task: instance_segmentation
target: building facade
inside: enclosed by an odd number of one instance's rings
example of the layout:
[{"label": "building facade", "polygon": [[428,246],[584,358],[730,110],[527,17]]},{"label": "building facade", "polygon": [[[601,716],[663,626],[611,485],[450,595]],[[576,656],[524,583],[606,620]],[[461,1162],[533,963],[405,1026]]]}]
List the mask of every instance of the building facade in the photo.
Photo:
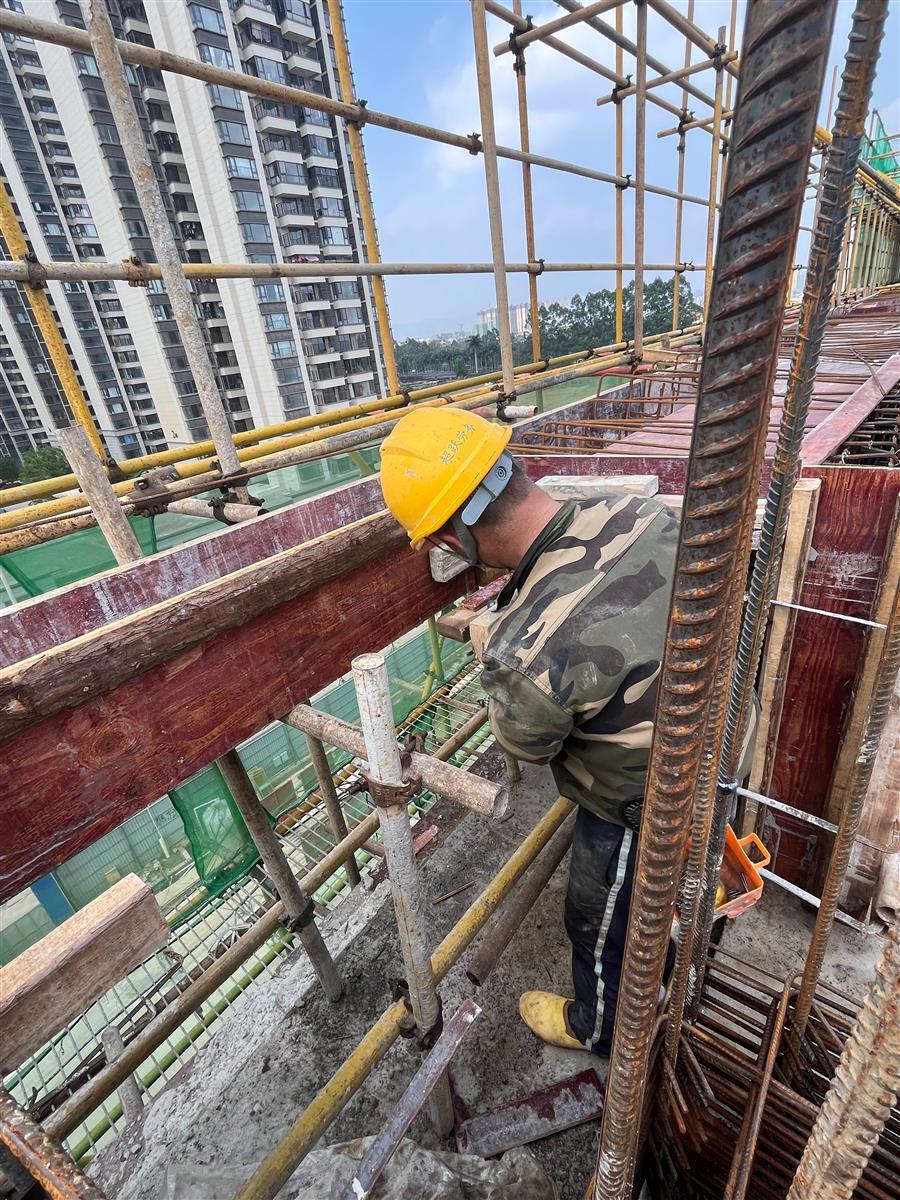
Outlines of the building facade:
[{"label": "building facade", "polygon": [[[522,336],[527,332],[530,312],[528,304],[523,303],[509,305],[509,317],[512,336]],[[476,314],[475,329],[475,335],[482,336],[498,328],[498,311],[496,307],[480,311]]]},{"label": "building facade", "polygon": [[[322,275],[291,280],[195,280],[192,285],[209,352],[233,429],[242,431],[382,394],[385,386],[369,281],[329,277],[327,264],[366,258],[344,123],[310,108],[256,99],[235,89],[128,65],[128,76],[183,262],[321,262]],[[33,252],[41,260],[154,260],[153,252],[94,57],[6,34],[0,47],[0,163]],[[104,282],[48,283],[48,291],[98,427],[113,457],[130,457],[202,439],[208,434],[179,333],[161,280],[144,289]],[[165,0],[110,0],[116,36],[312,92],[338,95],[326,0]],[[53,441],[53,429],[70,420],[61,388],[18,284],[0,289],[0,455],[20,456],[26,449]],[[4,7],[83,28],[85,18],[76,0],[0,0]]]}]

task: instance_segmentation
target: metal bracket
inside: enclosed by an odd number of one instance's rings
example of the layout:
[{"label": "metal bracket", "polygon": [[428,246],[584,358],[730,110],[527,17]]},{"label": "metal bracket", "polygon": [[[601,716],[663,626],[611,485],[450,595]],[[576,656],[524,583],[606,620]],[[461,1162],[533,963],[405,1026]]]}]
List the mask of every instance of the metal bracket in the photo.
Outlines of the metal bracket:
[{"label": "metal bracket", "polygon": [[361,769],[360,773],[372,798],[375,807],[386,809],[397,807],[406,808],[413,799],[422,789],[421,778],[405,775],[404,780],[399,784],[389,784],[373,779],[369,772]]},{"label": "metal bracket", "polygon": [[545,269],[545,258],[540,258],[535,261],[534,267],[530,262],[529,265],[529,274],[537,277],[543,274]]},{"label": "metal bracket", "polygon": [[520,47],[518,43],[518,39],[521,34],[531,31],[534,27],[531,15],[525,17],[526,25],[525,29],[511,31],[508,41],[509,49],[513,57],[513,69],[516,74],[524,75],[526,69],[524,53],[524,48]]},{"label": "metal bracket", "polygon": [[28,276],[27,282],[28,286],[34,289],[41,289],[45,286],[47,277],[45,267],[38,260],[34,253],[28,253],[20,260],[26,265]]},{"label": "metal bracket", "polygon": [[135,254],[121,261],[126,272],[128,285],[133,288],[140,288],[147,289],[149,285],[149,277],[147,273],[146,265],[139,256]]},{"label": "metal bracket", "polygon": [[404,1017],[400,1020],[398,1028],[401,1037],[415,1040],[420,1049],[427,1052],[433,1047],[443,1031],[443,1010],[442,999],[438,995],[438,1015],[434,1024],[426,1031],[420,1031],[416,1023],[412,1012],[408,982],[401,978],[389,978],[392,1001],[402,1001],[406,1010]]},{"label": "metal bracket", "polygon": [[611,102],[617,106],[623,102],[621,92],[633,86],[632,75],[627,75],[625,85],[615,84],[611,91],[610,96]]},{"label": "metal bracket", "polygon": [[481,140],[481,136],[479,132],[474,132],[467,135],[470,143],[468,152],[473,156],[483,153],[483,146]]},{"label": "metal bracket", "polygon": [[619,183],[616,179],[615,186],[619,190],[625,191],[631,185],[632,177],[629,173],[623,176],[624,182]]},{"label": "metal bracket", "polygon": [[367,122],[367,100],[358,98],[355,101],[355,106],[358,110],[358,114],[356,118],[348,119],[348,123],[352,125],[359,131]]},{"label": "metal bracket", "polygon": [[315,907],[312,899],[308,896],[304,895],[305,905],[301,912],[287,921],[286,926],[290,932],[298,932],[305,928],[313,922],[315,917]]}]

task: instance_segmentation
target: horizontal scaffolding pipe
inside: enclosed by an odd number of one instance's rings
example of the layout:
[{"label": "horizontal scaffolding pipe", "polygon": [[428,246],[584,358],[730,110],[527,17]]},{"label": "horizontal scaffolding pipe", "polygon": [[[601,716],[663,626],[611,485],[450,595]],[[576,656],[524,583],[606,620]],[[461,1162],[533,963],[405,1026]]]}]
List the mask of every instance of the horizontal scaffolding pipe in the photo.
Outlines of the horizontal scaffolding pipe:
[{"label": "horizontal scaffolding pipe", "polygon": [[558,17],[554,18],[539,26],[535,26],[526,31],[516,35],[514,39],[498,43],[493,49],[493,55],[498,56],[523,49],[528,45],[536,41],[543,41],[549,36],[593,17],[597,17],[623,4],[627,0],[596,0]]},{"label": "horizontal scaffolding pipe", "polygon": [[[271,1200],[387,1053],[399,1036],[401,1023],[408,1011],[401,1000],[391,1005],[367,1032],[357,1046],[291,1127],[285,1137],[270,1153],[236,1195],[235,1200]],[[562,798],[545,814],[435,950],[430,962],[438,985],[457,962],[518,880],[574,807],[570,801]]]},{"label": "horizontal scaffolding pipe", "polygon": [[[712,58],[667,73],[647,81],[646,88],[649,90],[670,83],[679,81],[691,75],[716,66],[719,60]],[[598,98],[596,102],[597,106],[603,106],[610,103],[618,103],[623,99],[636,94],[636,86],[632,85],[623,89],[618,89],[606,96]],[[722,62],[732,61],[737,57],[737,53],[732,52],[722,56]]]},{"label": "horizontal scaffolding pipe", "polygon": [[[324,95],[250,76],[238,71],[216,67],[198,60],[119,39],[116,45],[123,62],[135,66],[143,66],[159,72],[169,72],[228,87],[267,99],[282,101],[323,112],[359,125],[368,124],[462,149],[471,154],[484,153],[478,134],[462,135],[376,110],[363,104],[338,101]],[[0,32],[22,36],[92,54],[91,38],[82,30],[0,9]],[[498,145],[496,149],[498,157],[524,162],[626,188],[636,186],[628,177],[617,177],[575,164]],[[684,194],[683,201],[707,206],[707,199]],[[671,194],[666,190],[647,184],[645,190],[663,195]]]},{"label": "horizontal scaffolding pipe", "polygon": [[[393,412],[347,423],[237,452],[247,476],[261,474],[332,454],[338,454],[376,442],[412,407],[411,401],[472,409],[499,399],[495,388],[490,386],[500,379],[500,371],[426,388],[399,396],[382,398],[356,407],[363,412],[392,408]],[[630,362],[628,341],[609,346],[572,353],[515,367],[516,394],[524,394],[608,367]],[[84,498],[77,494],[0,514],[0,531],[24,529],[47,517],[69,516],[84,505]],[[77,479],[72,475],[20,486],[0,492],[0,504],[13,504],[77,487]],[[125,461],[123,469],[133,463],[138,471],[154,465],[177,464],[211,450],[211,443],[200,443],[196,446]],[[220,486],[222,479],[214,469],[214,459],[175,466],[180,478],[209,483],[210,489]],[[0,537],[0,555],[49,539],[39,526],[28,538]],[[695,339],[700,327],[692,326],[674,335],[660,334],[646,340],[645,345],[669,338],[672,348]],[[127,480],[113,484],[113,490],[121,497],[133,491],[135,482]],[[313,419],[300,417],[297,421],[267,428],[275,432]],[[264,432],[257,430],[234,436],[236,442]]]},{"label": "horizontal scaffolding pipe", "polygon": [[[506,812],[509,796],[506,788],[480,776],[476,776],[426,754],[414,752],[409,755],[408,778],[420,782],[423,790],[427,789],[487,816],[499,818]],[[282,720],[293,728],[343,750],[362,760],[367,758],[365,738],[362,730],[338,718],[300,703]]]},{"label": "horizontal scaffolding pipe", "polygon": [[[341,262],[266,263],[182,263],[184,274],[191,279],[248,279],[257,280],[302,278],[325,279],[341,277],[450,275],[459,274],[488,274],[493,272],[493,264],[486,262],[458,263],[364,263]],[[162,278],[159,265],[127,259],[120,262],[49,261],[40,263],[21,260],[0,262],[0,279],[19,281],[25,283],[48,280],[79,281],[87,282],[105,280],[123,281],[138,285]],[[505,271],[514,274],[530,274],[634,270],[634,263],[598,262],[548,262],[541,260],[528,263],[505,263]],[[644,268],[667,272],[684,272],[702,270],[698,265],[686,263],[650,263]]]}]

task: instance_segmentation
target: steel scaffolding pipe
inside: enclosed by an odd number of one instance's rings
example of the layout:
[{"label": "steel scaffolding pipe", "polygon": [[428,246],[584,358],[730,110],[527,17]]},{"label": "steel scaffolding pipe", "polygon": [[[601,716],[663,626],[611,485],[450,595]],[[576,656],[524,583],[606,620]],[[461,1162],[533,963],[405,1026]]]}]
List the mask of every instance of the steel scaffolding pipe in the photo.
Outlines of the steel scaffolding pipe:
[{"label": "steel scaffolding pipe", "polygon": [[684,1004],[690,1020],[697,1013],[713,918],[716,888],[743,744],[752,706],[752,690],[758,669],[768,612],[776,587],[793,489],[799,473],[799,460],[852,194],[857,160],[887,12],[887,0],[858,0],[853,17],[831,147],[826,155],[819,217],[810,250],[809,267],[793,350],[764,514],[739,638],[726,715],[718,789],[711,825],[705,828],[695,851],[703,865],[693,910],[683,925],[685,943],[673,983],[667,1046],[670,1056],[676,1051],[678,1031]]},{"label": "steel scaffolding pipe", "polygon": [[[507,789],[501,785],[441,761],[429,754],[413,752],[408,756],[408,772],[405,778],[419,783],[422,790],[426,789],[487,816],[499,819],[506,811],[509,799]],[[325,743],[336,746],[362,760],[367,759],[367,746],[364,731],[340,719],[301,703],[294,707],[284,719],[285,723],[305,734],[309,734]]]},{"label": "steel scaffolding pipe", "polygon": [[629,0],[594,0],[594,2],[580,6],[566,14],[552,19],[544,24],[534,27],[516,35],[512,46],[509,41],[502,42],[493,47],[493,55],[498,56],[511,52],[514,46],[517,51],[536,41],[542,41],[551,35],[618,7]]},{"label": "steel scaffolding pipe", "polygon": [[[617,85],[628,81],[619,72],[614,72],[599,62],[557,38],[551,36],[544,39],[544,44]],[[493,0],[485,0],[486,11],[510,24],[516,32],[526,31],[529,27],[529,23],[521,14],[520,0],[515,0],[515,11],[511,10]]]},{"label": "steel scaffolding pipe", "polygon": [[[223,475],[237,473],[239,465],[227,417],[195,307],[194,297],[181,266],[178,249],[153,166],[108,13],[105,0],[88,0],[88,32],[91,50],[96,59],[122,149],[162,275],[201,407],[215,447],[219,469]],[[246,487],[238,487],[235,491],[240,502],[247,502]]]},{"label": "steel scaffolding pipe", "polygon": [[[236,1195],[235,1200],[272,1200],[288,1178],[358,1090],[400,1035],[400,1026],[406,1012],[403,1002],[398,1000],[382,1015],[294,1123],[280,1143],[274,1148]],[[558,828],[574,808],[570,801],[561,798],[548,810],[439,945],[430,959],[435,981],[440,984]]]},{"label": "steel scaffolding pipe", "polygon": [[[387,663],[382,654],[366,654],[353,659],[352,668],[367,761],[365,778],[377,810],[392,896],[410,1007],[420,1045],[424,1045],[441,1030],[441,1006],[429,952],[425,919],[427,903],[415,859],[409,807],[415,788],[407,785],[396,739]],[[428,1100],[431,1124],[438,1137],[446,1137],[454,1127],[453,1102],[447,1075],[443,1072]]]},{"label": "steel scaffolding pipe", "polygon": [[[209,83],[219,84],[263,98],[292,103],[360,124],[369,124],[452,146],[473,154],[484,153],[478,134],[462,135],[382,112],[367,106],[345,103],[320,94],[250,76],[238,71],[212,66],[197,60],[125,41],[116,41],[120,60],[131,65],[145,66],[157,71],[177,73]],[[90,38],[84,31],[0,9],[0,31],[30,37],[78,51],[93,53]],[[523,152],[510,147],[498,145],[495,151],[499,157],[522,162],[625,187],[634,187],[633,182],[561,160]],[[647,185],[646,191],[662,195],[673,195],[668,189]],[[706,205],[702,197],[684,196],[686,202]]]},{"label": "steel scaffolding pipe", "polygon": [[665,654],[662,666],[632,904],[594,1188],[595,1200],[627,1200],[634,1182],[652,1034],[693,805],[704,762],[711,763],[714,783],[723,730],[721,720],[708,727],[716,696],[729,676],[738,631],[731,611],[733,582],[746,574],[786,293],[835,6],[806,1],[785,6],[770,0],[750,0],[743,39],[746,50],[734,126],[706,332]]},{"label": "steel scaffolding pipe", "polygon": [[900,1085],[900,923],[895,921],[888,933],[873,984],[861,1008],[808,1141],[786,1200],[851,1200],[897,1098]]}]

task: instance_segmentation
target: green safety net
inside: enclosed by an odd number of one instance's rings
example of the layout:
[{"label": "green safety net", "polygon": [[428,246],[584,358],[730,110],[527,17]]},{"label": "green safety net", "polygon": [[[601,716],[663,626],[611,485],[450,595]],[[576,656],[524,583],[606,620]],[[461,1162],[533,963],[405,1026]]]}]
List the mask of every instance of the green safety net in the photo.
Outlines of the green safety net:
[{"label": "green safety net", "polygon": [[898,162],[896,152],[879,115],[875,114],[871,137],[863,136],[860,153],[860,157],[873,168],[887,174],[898,170]]},{"label": "green safety net", "polygon": [[244,877],[259,859],[259,853],[217,766],[211,766],[182,787],[170,790],[169,795],[175,808],[182,820],[200,880],[210,893],[218,894],[236,880]]}]

